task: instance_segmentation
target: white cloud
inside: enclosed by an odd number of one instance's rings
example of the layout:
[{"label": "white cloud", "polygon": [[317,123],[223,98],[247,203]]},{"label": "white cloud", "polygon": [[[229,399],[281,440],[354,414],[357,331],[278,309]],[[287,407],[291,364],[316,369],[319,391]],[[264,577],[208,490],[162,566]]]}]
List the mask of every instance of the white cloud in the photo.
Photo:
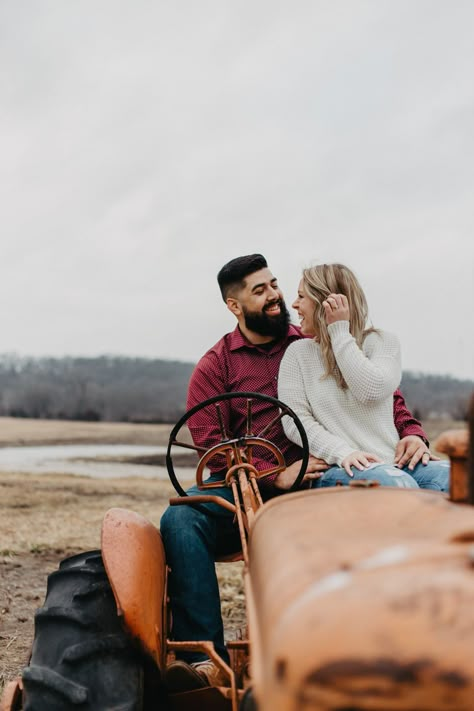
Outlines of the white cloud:
[{"label": "white cloud", "polygon": [[194,360],[234,324],[221,301],[214,278],[222,263],[239,254],[264,251],[291,302],[301,268],[314,260],[341,260],[355,269],[366,287],[375,322],[401,335],[405,368],[470,377],[474,376],[474,349],[470,323],[473,304],[473,124],[474,113],[472,3],[419,0],[413,3],[351,1],[278,3],[266,1],[149,3],[144,0],[131,5],[99,0],[95,3],[22,5],[11,2],[0,7],[0,181],[3,196],[0,206],[1,253],[0,278],[2,351],[36,354],[92,354],[108,352]]}]

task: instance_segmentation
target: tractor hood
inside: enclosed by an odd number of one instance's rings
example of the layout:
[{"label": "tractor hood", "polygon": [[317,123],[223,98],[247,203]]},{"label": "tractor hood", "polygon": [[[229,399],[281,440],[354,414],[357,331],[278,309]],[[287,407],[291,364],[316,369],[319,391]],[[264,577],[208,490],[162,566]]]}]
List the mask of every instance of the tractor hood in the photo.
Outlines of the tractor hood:
[{"label": "tractor hood", "polygon": [[420,490],[342,487],[287,494],[269,502],[257,515],[249,540],[248,605],[253,681],[259,711],[290,711],[344,709],[381,711],[388,709],[473,711],[474,675],[472,660],[474,653],[474,508],[452,503],[442,494]]}]

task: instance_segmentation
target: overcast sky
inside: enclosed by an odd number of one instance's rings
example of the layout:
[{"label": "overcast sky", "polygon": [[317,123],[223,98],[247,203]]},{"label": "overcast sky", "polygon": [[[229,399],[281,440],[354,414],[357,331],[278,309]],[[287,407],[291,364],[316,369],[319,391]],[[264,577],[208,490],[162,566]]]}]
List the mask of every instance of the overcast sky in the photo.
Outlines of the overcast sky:
[{"label": "overcast sky", "polygon": [[263,252],[291,304],[303,267],[322,261],[341,261],[354,269],[365,289],[374,325],[396,332],[401,340],[404,369],[474,378],[474,3],[470,0],[212,0],[135,0],[127,3],[114,0],[0,0],[0,299],[0,351],[29,355],[132,355],[194,361],[236,323],[217,292],[216,273],[225,261],[241,254]]}]

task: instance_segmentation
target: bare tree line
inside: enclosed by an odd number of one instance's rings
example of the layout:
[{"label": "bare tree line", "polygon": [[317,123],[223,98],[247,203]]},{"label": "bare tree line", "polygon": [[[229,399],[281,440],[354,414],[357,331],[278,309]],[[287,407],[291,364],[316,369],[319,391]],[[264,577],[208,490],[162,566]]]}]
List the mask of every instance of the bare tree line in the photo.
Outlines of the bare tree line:
[{"label": "bare tree line", "polygon": [[447,417],[456,420],[467,420],[468,407],[470,398],[474,390],[474,381],[456,379],[449,376],[433,375],[428,375],[420,373],[404,372],[401,387],[408,405],[416,417],[423,420],[438,417]]},{"label": "bare tree line", "polygon": [[[178,361],[110,356],[87,358],[72,357],[56,358],[31,358],[8,354],[0,357],[0,415],[49,419],[89,420],[145,422],[175,422],[185,411],[187,386],[194,364]],[[457,420],[466,418],[468,400],[474,389],[474,381],[459,380],[446,376],[427,375],[407,372],[403,374],[402,389],[409,407],[419,419],[446,416]]]},{"label": "bare tree line", "polygon": [[174,422],[185,410],[187,385],[193,368],[193,364],[174,361],[106,356],[91,358],[27,358],[14,355],[0,356],[0,414],[9,416],[54,419],[150,422]]}]

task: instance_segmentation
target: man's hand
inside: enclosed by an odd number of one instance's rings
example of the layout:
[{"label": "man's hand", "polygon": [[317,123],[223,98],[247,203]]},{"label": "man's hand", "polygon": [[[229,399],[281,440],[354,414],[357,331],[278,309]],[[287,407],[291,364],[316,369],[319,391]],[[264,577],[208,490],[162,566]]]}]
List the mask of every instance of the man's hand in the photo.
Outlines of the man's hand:
[{"label": "man's hand", "polygon": [[377,455],[363,451],[354,451],[342,460],[341,465],[345,470],[349,477],[353,477],[353,474],[350,467],[353,466],[359,470],[364,470],[372,463],[381,463],[382,461]]},{"label": "man's hand", "polygon": [[408,464],[408,469],[412,471],[420,461],[425,465],[431,460],[439,462],[440,458],[432,454],[422,439],[416,435],[409,435],[400,439],[395,451],[394,463],[397,467],[402,468]]},{"label": "man's hand", "polygon": [[[275,487],[280,490],[288,490],[294,483],[301,467],[301,460],[298,460],[279,473],[275,479],[274,482]],[[320,478],[323,472],[327,470],[329,466],[325,461],[310,455],[305,474],[301,483]]]}]

